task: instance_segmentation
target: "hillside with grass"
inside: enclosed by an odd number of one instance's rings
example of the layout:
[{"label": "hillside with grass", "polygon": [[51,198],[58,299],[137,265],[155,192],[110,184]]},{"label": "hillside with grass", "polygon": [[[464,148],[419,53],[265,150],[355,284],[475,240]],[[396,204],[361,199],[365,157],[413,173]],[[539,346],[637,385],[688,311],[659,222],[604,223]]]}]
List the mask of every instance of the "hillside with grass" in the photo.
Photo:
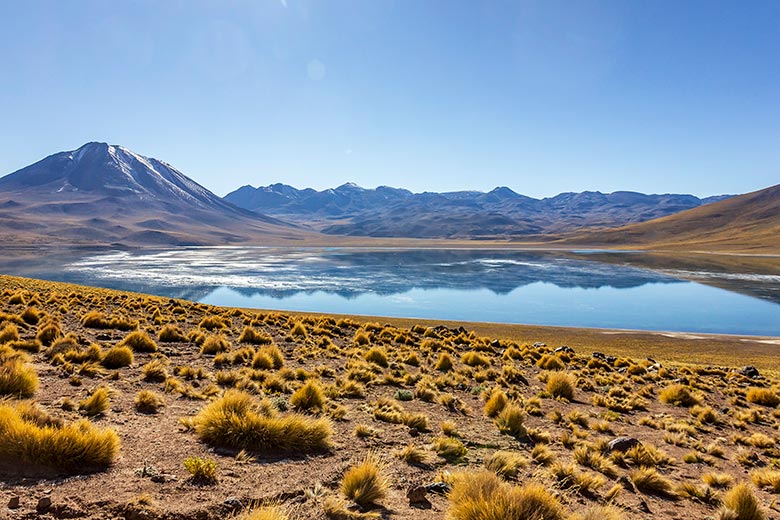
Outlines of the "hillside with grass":
[{"label": "hillside with grass", "polygon": [[10,518],[255,519],[368,519],[375,518],[463,520],[705,518],[755,520],[777,516],[776,493],[780,493],[779,382],[775,372],[743,367],[751,357],[740,359],[740,367],[677,362],[628,356],[593,334],[584,343],[546,344],[546,333],[488,336],[454,324],[391,324],[356,318],[289,314],[221,308],[179,300],[3,276],[0,294],[0,469],[4,514]]},{"label": "hillside with grass", "polygon": [[658,219],[610,230],[587,232],[562,242],[569,244],[605,245],[612,247],[637,247],[647,249],[661,249],[694,251],[701,250],[730,251],[748,253],[780,253],[780,184],[762,190],[734,197]]}]

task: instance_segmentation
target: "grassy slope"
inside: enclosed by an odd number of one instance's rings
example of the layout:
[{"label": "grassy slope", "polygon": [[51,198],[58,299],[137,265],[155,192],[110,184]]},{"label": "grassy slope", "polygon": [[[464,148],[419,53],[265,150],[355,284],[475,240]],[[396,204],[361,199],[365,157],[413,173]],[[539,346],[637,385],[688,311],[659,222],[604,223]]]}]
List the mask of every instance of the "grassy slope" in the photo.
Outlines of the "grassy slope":
[{"label": "grassy slope", "polygon": [[[534,480],[553,492],[567,512],[563,519],[608,500],[619,509],[616,518],[702,518],[714,515],[725,490],[707,489],[701,478],[712,471],[726,474],[734,482],[746,481],[758,466],[780,461],[777,444],[778,411],[746,400],[750,386],[777,392],[777,379],[750,380],[723,368],[674,364],[666,360],[684,359],[710,365],[727,364],[734,348],[742,348],[738,364],[771,363],[772,349],[758,342],[744,343],[735,338],[677,339],[642,333],[619,334],[573,329],[470,324],[441,327],[401,320],[336,318],[220,308],[142,295],[0,276],[0,321],[16,321],[21,339],[29,340],[53,318],[63,333],[74,334],[75,344],[65,363],[44,351],[28,356],[41,381],[33,397],[47,415],[70,422],[81,416],[62,407],[63,400],[79,402],[101,386],[108,387],[111,401],[104,414],[89,420],[118,432],[122,453],[109,470],[76,479],[20,480],[24,467],[0,461],[5,494],[22,496],[21,516],[33,517],[36,500],[50,490],[54,505],[86,518],[112,517],[206,519],[228,517],[224,498],[234,496],[244,505],[257,501],[275,501],[295,510],[294,519],[325,518],[347,469],[379,449],[385,458],[382,473],[390,479],[387,491],[374,509],[387,518],[443,520],[451,506],[445,497],[429,494],[433,509],[411,509],[405,496],[409,485],[433,482],[459,472],[476,472],[501,449],[523,458],[516,481]],[[283,409],[298,401],[291,396],[309,382],[324,389],[325,405],[309,414],[332,422],[332,448],[320,454],[254,452],[252,459],[224,447],[216,451],[185,428],[209,402],[231,387],[270,399]],[[80,359],[94,342],[105,352],[133,332],[83,326],[82,317],[92,311],[134,322],[154,339],[165,324],[176,324],[190,339],[173,343],[158,342],[159,352],[136,352],[132,365],[114,371]],[[636,436],[653,458],[643,463],[655,467],[671,486],[666,494],[636,489],[620,477],[638,478],[636,459],[613,456],[600,477],[581,455],[602,453],[606,442],[617,435]],[[494,420],[484,415],[484,389],[499,389],[523,412],[526,435],[503,435]],[[241,344],[238,339],[247,323],[268,336],[283,354],[282,368],[253,369],[251,359],[263,347]],[[218,483],[201,486],[189,481],[182,461],[192,455],[216,461]],[[553,399],[546,391],[549,373],[539,365],[561,368],[575,385],[573,401]],[[671,384],[681,384],[706,406],[693,410],[662,402],[659,398]],[[436,453],[450,441],[442,441],[442,425],[447,422],[457,430],[466,455],[449,460]],[[166,405],[155,416],[135,412],[133,401],[141,389],[158,393]],[[217,357],[200,354],[198,343],[217,333],[225,339],[228,351]],[[410,465],[394,455],[412,443],[427,460],[423,465]],[[394,409],[428,425],[417,432],[395,421]],[[680,486],[685,483],[716,498],[705,502],[687,498]],[[39,325],[27,325],[20,317],[30,305],[43,315]],[[770,487],[755,492],[762,508],[775,507]],[[436,369],[442,352],[449,352],[455,367],[447,373]],[[145,378],[150,362],[165,369],[168,379]],[[611,365],[593,361],[591,349],[619,357]],[[137,471],[146,466],[168,476],[155,482]],[[574,347],[576,353],[556,355],[550,350],[562,342]],[[359,424],[376,433],[360,439],[355,433]],[[644,360],[651,353],[662,366],[657,372]],[[411,392],[413,400],[399,401],[399,391]],[[571,483],[594,485],[591,490],[578,490]],[[211,331],[204,328],[220,321],[225,327]],[[381,355],[368,353],[377,348],[388,360],[384,368]],[[576,482],[565,476],[571,463]],[[550,347],[531,346],[541,340]]]},{"label": "grassy slope", "polygon": [[777,238],[780,234],[780,184],[765,189],[724,200],[651,221],[604,231],[586,232],[562,242],[597,245],[601,244],[613,247],[640,247],[648,249],[700,250],[766,253],[780,253],[780,242]]}]

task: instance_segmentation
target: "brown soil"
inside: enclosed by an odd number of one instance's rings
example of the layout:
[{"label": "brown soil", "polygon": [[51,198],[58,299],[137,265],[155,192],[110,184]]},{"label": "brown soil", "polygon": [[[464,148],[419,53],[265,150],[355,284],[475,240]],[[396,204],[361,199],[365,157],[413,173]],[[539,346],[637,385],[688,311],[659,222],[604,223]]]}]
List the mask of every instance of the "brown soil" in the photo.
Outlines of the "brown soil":
[{"label": "brown soil", "polygon": [[[703,487],[702,473],[727,472],[737,482],[749,480],[749,471],[780,462],[780,450],[774,446],[760,448],[747,444],[744,438],[758,432],[777,442],[778,412],[773,408],[750,404],[744,399],[747,387],[778,387],[776,379],[750,379],[724,368],[680,365],[680,360],[768,367],[777,362],[773,338],[685,338],[633,332],[616,334],[571,329],[468,324],[465,331],[457,324],[435,327],[429,323],[410,331],[411,321],[383,319],[373,327],[368,319],[330,318],[221,308],[142,295],[0,276],[0,322],[21,314],[32,300],[34,308],[56,318],[64,333],[75,333],[83,344],[98,343],[105,351],[129,332],[86,328],[79,321],[89,310],[134,320],[154,338],[165,323],[176,323],[186,333],[198,330],[204,316],[224,316],[231,325],[220,332],[231,342],[233,353],[244,346],[237,342],[246,322],[270,334],[285,356],[285,368],[264,375],[288,377],[287,391],[275,393],[256,384],[256,392],[286,403],[303,376],[319,379],[322,386],[334,390],[323,415],[333,414],[336,404],[348,408],[345,418],[333,421],[333,447],[325,453],[310,455],[255,453],[251,461],[240,461],[233,451],[211,449],[180,423],[180,418],[192,417],[208,403],[205,390],[213,387],[218,370],[252,370],[241,365],[215,367],[215,357],[201,355],[195,343],[159,343],[158,354],[136,353],[133,365],[117,372],[105,369],[93,377],[75,376],[80,364],[54,365],[41,352],[31,357],[41,383],[33,399],[51,415],[70,421],[80,417],[77,411],[64,411],[60,405],[65,397],[77,402],[100,384],[113,390],[110,412],[93,423],[118,431],[122,450],[113,467],[103,472],[43,478],[28,476],[28,468],[2,460],[8,470],[0,478],[0,518],[39,518],[35,506],[42,497],[52,498],[47,518],[213,519],[230,517],[233,498],[245,509],[259,503],[280,503],[299,518],[324,519],[324,500],[337,495],[344,470],[374,450],[384,457],[391,490],[375,510],[385,519],[445,519],[448,504],[446,497],[429,493],[431,509],[411,508],[405,494],[410,486],[448,480],[448,474],[479,469],[496,450],[509,450],[529,457],[535,442],[546,443],[560,462],[573,462],[572,450],[562,443],[566,436],[579,438],[576,443],[593,446],[625,434],[666,452],[674,461],[657,469],[677,485],[686,481]],[[623,488],[611,502],[623,510],[625,518],[703,518],[714,515],[718,507],[677,495],[664,497]],[[407,412],[425,413],[430,430],[421,432],[374,419],[372,403],[382,397],[393,399],[400,390],[416,391],[414,380],[419,374],[439,384],[436,399],[398,402]],[[581,494],[557,484],[548,467],[532,461],[518,476],[517,481],[537,480],[553,491],[572,514],[607,501],[606,493],[635,467],[618,465],[618,475],[591,494]],[[501,434],[492,420],[484,416],[483,389],[500,388],[529,412],[524,424],[532,435],[516,438]],[[577,383],[573,401],[555,400],[546,393],[537,359],[565,342],[577,352],[557,356]],[[142,380],[142,366],[160,356],[168,360],[170,373],[177,367],[205,368],[206,379],[181,380],[185,393],[163,391],[163,383]],[[662,403],[657,393],[673,381],[688,385],[717,413],[717,424],[696,421],[689,409]],[[429,448],[444,421],[453,421],[468,452],[463,459],[448,463]],[[192,455],[216,460],[219,478],[215,485],[195,485],[181,462]],[[337,385],[356,365],[372,373],[363,398],[337,396]],[[143,388],[163,394],[166,405],[158,415],[136,413],[132,399]],[[429,464],[416,467],[401,461],[395,453],[410,443],[429,450]],[[444,374],[434,368],[440,353],[422,345],[432,339],[452,350],[455,372]],[[594,397],[610,395],[626,402],[642,394],[635,410],[615,412],[594,404]],[[361,357],[370,347],[380,345],[391,360],[388,368],[373,367]],[[486,368],[466,367],[460,355],[477,350],[490,361]],[[598,368],[586,368],[594,350],[619,357]],[[369,425],[379,431],[378,436],[362,440],[353,433],[357,424]],[[446,393],[459,399],[465,412],[453,411],[437,400]],[[774,507],[774,496],[766,488],[755,491],[764,509]],[[141,475],[144,466],[166,476],[162,483]],[[19,327],[22,340],[35,338],[37,326]],[[308,337],[291,336],[291,329],[299,321],[306,326]],[[707,462],[685,463],[682,457],[696,450]],[[502,376],[504,370],[518,370],[529,384]],[[714,443],[723,449],[723,456],[707,455],[706,447]],[[403,362],[412,351],[421,359],[419,368]],[[13,511],[4,507],[13,496],[20,496],[21,506]],[[641,367],[652,371],[626,375],[626,367]],[[579,427],[570,421],[572,411],[585,417]],[[354,338],[363,333],[371,344],[357,345]],[[662,366],[659,372],[645,358],[650,354]],[[21,295],[25,303],[9,304],[13,295]],[[509,350],[519,352],[517,360],[501,355]],[[732,357],[734,344],[742,348],[740,358]],[[320,347],[327,335],[336,347]],[[334,372],[316,376],[324,365]],[[757,458],[745,465],[749,453]],[[578,471],[594,472],[578,465]]]}]

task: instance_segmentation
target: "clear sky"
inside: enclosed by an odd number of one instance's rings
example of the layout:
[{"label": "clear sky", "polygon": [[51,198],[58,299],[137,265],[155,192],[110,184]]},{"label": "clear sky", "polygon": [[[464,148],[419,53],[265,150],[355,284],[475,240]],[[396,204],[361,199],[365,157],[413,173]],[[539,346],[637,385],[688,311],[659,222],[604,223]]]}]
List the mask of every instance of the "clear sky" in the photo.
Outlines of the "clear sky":
[{"label": "clear sky", "polygon": [[329,0],[111,0],[0,1],[0,174],[9,173],[57,151],[73,149],[88,141],[107,141],[168,162],[221,196],[244,184],[261,185],[277,182],[320,189],[351,181],[367,187],[390,185],[419,191],[488,190],[501,184],[530,196],[549,196],[565,191],[626,189],[653,193],[682,192],[703,195],[744,192],[780,183],[780,1],[650,0],[591,1]]}]

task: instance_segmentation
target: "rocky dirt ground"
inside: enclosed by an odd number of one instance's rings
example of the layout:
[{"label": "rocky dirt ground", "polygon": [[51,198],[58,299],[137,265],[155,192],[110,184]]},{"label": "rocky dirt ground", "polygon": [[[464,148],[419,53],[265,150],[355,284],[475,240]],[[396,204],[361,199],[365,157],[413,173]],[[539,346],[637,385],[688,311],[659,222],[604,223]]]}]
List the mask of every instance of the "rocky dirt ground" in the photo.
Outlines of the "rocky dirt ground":
[{"label": "rocky dirt ground", "polygon": [[[221,308],[165,298],[0,276],[0,364],[16,355],[37,373],[38,385],[29,397],[7,391],[0,406],[16,406],[32,400],[49,419],[63,425],[88,416],[79,405],[101,387],[109,391],[107,409],[87,418],[94,426],[115,430],[121,445],[111,464],[101,469],[34,464],[8,454],[0,430],[0,519],[44,518],[213,519],[244,515],[258,504],[278,504],[294,518],[339,518],[458,519],[447,494],[463,473],[474,474],[488,466],[514,486],[536,481],[549,490],[571,519],[597,506],[611,505],[614,518],[726,518],[722,501],[732,486],[748,481],[766,518],[778,518],[775,492],[780,492],[780,450],[778,446],[778,380],[744,367],[685,365],[636,355],[634,359],[537,343],[533,336],[497,340],[457,327],[398,327],[355,319],[302,316]],[[305,453],[269,448],[243,450],[203,443],[193,420],[204,407],[231,389],[272,405],[278,415],[298,414],[327,420],[332,430],[328,448]],[[341,481],[346,470],[369,455],[374,453],[388,482],[387,494],[372,505],[362,507],[343,500],[341,517],[330,507],[341,498]],[[130,366],[107,369],[106,353],[130,335],[141,332],[152,340],[157,350],[135,348]],[[193,456],[216,463],[215,482],[195,481],[183,462]],[[322,391],[323,401],[295,410],[293,394],[307,383]],[[164,403],[156,413],[141,413],[134,402],[142,389],[156,393]],[[174,325],[184,336],[173,342],[159,334]],[[281,352],[281,361],[273,359],[272,344]],[[49,337],[42,331],[52,324],[56,331]]]}]

